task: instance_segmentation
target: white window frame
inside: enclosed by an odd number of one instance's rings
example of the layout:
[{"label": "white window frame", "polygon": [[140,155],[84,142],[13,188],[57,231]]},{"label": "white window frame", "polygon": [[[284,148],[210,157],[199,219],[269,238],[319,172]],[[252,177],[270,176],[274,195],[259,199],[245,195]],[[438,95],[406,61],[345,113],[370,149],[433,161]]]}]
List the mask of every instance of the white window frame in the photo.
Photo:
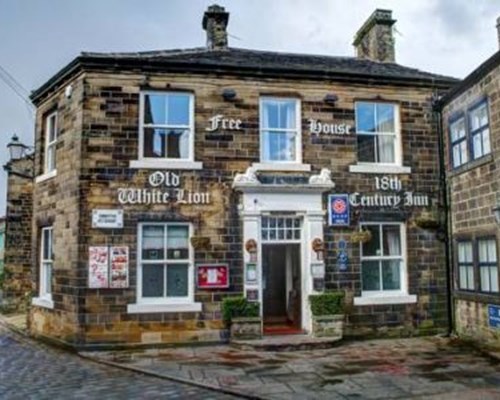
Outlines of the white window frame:
[{"label": "white window frame", "polygon": [[[40,247],[39,270],[39,296],[32,299],[32,304],[39,306],[50,308],[54,307],[52,296],[52,282],[54,259],[54,247],[53,226],[48,226],[40,229]],[[47,244],[45,240],[45,232],[49,232],[51,255],[50,253],[50,258],[44,258],[45,248]],[[50,264],[50,278],[51,276],[50,288],[47,287],[47,264]]]},{"label": "white window frame", "polygon": [[[349,167],[349,172],[368,173],[380,173],[403,174],[407,174],[411,173],[411,168],[402,165],[403,161],[402,150],[402,130],[400,116],[400,105],[395,102],[387,102],[364,100],[354,102],[355,119],[356,135],[378,136],[381,135],[394,137],[394,163],[371,162],[361,161],[358,160],[356,164]],[[384,104],[393,106],[394,110],[394,122],[395,132],[366,132],[357,130],[357,121],[358,115],[357,108],[359,104],[370,104],[375,105],[375,118],[376,120],[377,104]]]},{"label": "white window frame", "polygon": [[[469,140],[467,130],[467,125],[464,114],[456,118],[449,122],[449,129],[450,151],[451,166],[454,169],[458,168],[470,161],[469,148]],[[452,132],[455,126],[461,123],[463,124],[464,136],[457,139],[453,140],[452,136]],[[459,160],[455,160],[455,148],[458,148],[459,154]],[[462,155],[462,147],[465,146],[465,151]],[[457,163],[454,161],[458,161]]]},{"label": "white window frame", "polygon": [[[128,313],[166,312],[196,312],[201,311],[201,303],[194,303],[195,282],[194,275],[194,252],[190,240],[193,235],[193,227],[191,223],[175,222],[143,222],[138,224],[137,245],[137,289],[136,304],[128,304]],[[161,260],[142,260],[142,238],[144,226],[162,226],[166,231],[169,226],[188,226],[188,258],[180,260],[167,260],[165,252],[165,258]],[[184,297],[142,297],[142,270],[143,264],[188,264],[188,295]]]},{"label": "white window frame", "polygon": [[[278,169],[289,170],[309,170],[310,167],[302,164],[302,137],[301,114],[301,103],[300,99],[293,97],[280,97],[264,96],[259,98],[259,132],[260,154],[260,163],[254,165],[259,169],[280,170]],[[296,158],[292,161],[287,160],[283,161],[277,160],[264,160],[264,131],[277,131],[296,134],[295,149]],[[262,114],[265,101],[291,101],[295,102],[295,129],[281,128],[283,129],[271,128],[265,128],[263,122]]]},{"label": "white window frame", "polygon": [[[202,162],[195,162],[195,97],[193,93],[188,92],[166,91],[140,91],[139,108],[138,160],[133,160],[129,163],[131,168],[149,168],[153,169],[162,168],[189,169],[202,169]],[[164,128],[185,129],[189,129],[188,152],[188,157],[176,159],[164,157],[164,158],[144,157],[144,128]],[[145,98],[148,95],[167,96],[180,94],[188,96],[189,100],[189,125],[144,124]]]},{"label": "white window frame", "polygon": [[[416,303],[418,296],[408,294],[408,276],[407,249],[407,243],[406,224],[401,222],[391,222],[387,221],[381,222],[372,221],[359,223],[362,226],[378,226],[380,230],[383,225],[397,225],[400,229],[400,235],[401,255],[395,256],[362,256],[362,248],[363,244],[360,244],[360,277],[362,277],[362,261],[399,260],[401,260],[400,267],[400,290],[389,290],[365,291],[361,289],[361,297],[354,297],[354,305],[394,304],[399,304]],[[382,242],[380,247],[383,248]]]},{"label": "white window frame", "polygon": [[[57,171],[57,164],[56,149],[58,138],[58,115],[57,111],[54,111],[45,116],[44,133],[44,164],[42,177],[51,177],[55,175]],[[54,167],[50,169],[49,157],[49,153],[52,149],[52,154]],[[53,126],[54,130],[54,137],[52,141],[50,139],[50,132]]]}]

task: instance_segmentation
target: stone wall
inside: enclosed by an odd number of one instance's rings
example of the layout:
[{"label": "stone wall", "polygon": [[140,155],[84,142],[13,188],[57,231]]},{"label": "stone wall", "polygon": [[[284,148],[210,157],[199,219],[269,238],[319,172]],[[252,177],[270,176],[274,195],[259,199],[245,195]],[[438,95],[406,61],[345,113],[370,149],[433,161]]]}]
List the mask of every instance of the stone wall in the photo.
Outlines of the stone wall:
[{"label": "stone wall", "polygon": [[[433,208],[439,201],[439,172],[437,126],[432,116],[431,101],[432,88],[386,86],[310,81],[296,81],[175,74],[153,75],[131,74],[87,73],[73,81],[73,96],[68,99],[58,92],[40,106],[37,119],[37,166],[41,165],[42,121],[44,113],[57,107],[62,125],[57,151],[57,176],[38,184],[35,190],[34,231],[47,224],[54,223],[55,247],[53,310],[34,307],[32,311],[32,333],[54,337],[77,346],[108,344],[138,344],[184,342],[211,342],[225,340],[227,333],[221,320],[221,301],[225,296],[243,294],[242,226],[238,214],[239,195],[231,189],[233,176],[259,160],[259,97],[265,95],[301,98],[303,162],[311,164],[314,173],[325,167],[331,169],[337,193],[374,192],[374,174],[349,173],[349,165],[356,163],[356,135],[315,137],[309,133],[308,122],[310,118],[354,125],[354,100],[390,100],[400,104],[403,142],[403,164],[412,168],[411,175],[399,175],[405,189],[428,194],[433,200]],[[400,217],[407,221],[407,256],[409,293],[418,295],[418,303],[406,305],[352,306],[352,298],[361,292],[359,245],[348,245],[349,265],[347,272],[339,272],[336,263],[338,238],[349,239],[361,215],[355,214],[351,227],[342,229],[325,226],[326,260],[326,288],[331,289],[346,289],[349,298],[347,334],[351,336],[409,335],[443,332],[447,329],[445,253],[443,243],[436,239],[436,233],[418,228],[413,221],[422,209],[415,208],[402,211]],[[129,163],[138,157],[139,92],[145,81],[150,89],[185,90],[195,93],[195,160],[203,163],[203,170],[176,171],[181,177],[181,188],[210,193],[210,204],[120,205],[117,198],[118,188],[147,188],[147,176],[155,170],[131,169]],[[195,235],[209,238],[209,248],[195,250],[195,263],[228,262],[231,280],[229,289],[195,290],[195,301],[202,303],[202,311],[195,313],[159,313],[137,314],[127,312],[127,305],[136,302],[137,224],[145,221],[187,221],[193,225]],[[126,289],[88,289],[88,247],[103,245],[124,245],[130,248],[130,287]],[[91,228],[92,209],[124,208],[124,228],[107,230]],[[217,114],[242,121],[243,131],[206,132],[208,119]],[[335,107],[323,103],[326,87],[340,98]],[[235,88],[238,97],[233,101],[224,101],[220,93],[227,87]]]},{"label": "stone wall", "polygon": [[[19,176],[14,173],[7,173],[7,202],[5,228],[4,274],[2,310],[6,312],[18,312],[25,311],[30,302],[32,285],[31,267],[32,263],[31,234],[33,183],[31,179]],[[33,160],[28,157],[17,161],[12,161],[8,164],[11,169],[29,175],[33,170]]]},{"label": "stone wall", "polygon": [[[460,334],[475,338],[481,342],[486,339],[491,343],[496,340],[496,346],[500,346],[498,329],[487,327],[486,304],[495,304],[500,305],[500,298],[498,293],[483,293],[479,291],[479,272],[475,268],[475,291],[459,290],[456,267],[456,242],[461,239],[474,240],[483,237],[496,237],[499,250],[499,226],[496,222],[492,209],[497,205],[497,195],[500,189],[500,180],[498,172],[500,168],[500,65],[481,77],[474,85],[463,90],[445,105],[442,112],[443,132],[446,142],[445,157],[447,168],[447,175],[448,193],[450,205],[450,215],[451,243],[454,260],[453,264],[454,268],[453,274],[456,329]],[[456,116],[465,113],[476,103],[487,97],[490,129],[491,154],[453,169],[450,160],[449,129],[449,121]]]}]

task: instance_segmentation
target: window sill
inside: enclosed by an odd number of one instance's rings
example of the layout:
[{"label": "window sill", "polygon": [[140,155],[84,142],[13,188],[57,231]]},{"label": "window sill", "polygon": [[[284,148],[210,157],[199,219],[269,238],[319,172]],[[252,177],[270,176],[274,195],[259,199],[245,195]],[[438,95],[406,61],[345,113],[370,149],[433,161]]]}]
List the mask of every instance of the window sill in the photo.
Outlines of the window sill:
[{"label": "window sill", "polygon": [[43,174],[36,177],[35,179],[35,183],[40,183],[47,180],[52,178],[56,176],[57,174],[57,170],[53,170],[51,171]]},{"label": "window sill", "polygon": [[133,304],[129,304],[127,307],[127,313],[150,313],[173,312],[201,312],[202,308],[202,304],[200,303],[168,304],[146,304],[137,303]]},{"label": "window sill", "polygon": [[491,153],[476,159],[472,161],[470,161],[457,167],[453,168],[449,171],[449,177],[453,177],[458,175],[489,163],[493,161],[493,153],[492,155]]},{"label": "window sill", "polygon": [[360,173],[364,173],[383,174],[381,173],[390,174],[411,174],[411,167],[400,166],[396,165],[391,165],[369,164],[356,164],[349,166],[349,172]]},{"label": "window sill", "polygon": [[387,295],[385,296],[376,296],[354,297],[354,306],[371,305],[408,304],[417,303],[417,295]]},{"label": "window sill", "polygon": [[54,307],[54,303],[52,300],[52,299],[41,297],[34,297],[36,298],[32,298],[32,305],[46,308],[53,309]]},{"label": "window sill", "polygon": [[275,163],[269,162],[267,163],[252,163],[252,167],[259,171],[290,171],[303,172],[307,172],[311,170],[311,164],[291,163]]},{"label": "window sill", "polygon": [[203,163],[194,161],[182,160],[171,160],[153,159],[151,160],[134,160],[130,161],[130,168],[139,169],[168,169],[191,170],[198,170],[203,168]]}]

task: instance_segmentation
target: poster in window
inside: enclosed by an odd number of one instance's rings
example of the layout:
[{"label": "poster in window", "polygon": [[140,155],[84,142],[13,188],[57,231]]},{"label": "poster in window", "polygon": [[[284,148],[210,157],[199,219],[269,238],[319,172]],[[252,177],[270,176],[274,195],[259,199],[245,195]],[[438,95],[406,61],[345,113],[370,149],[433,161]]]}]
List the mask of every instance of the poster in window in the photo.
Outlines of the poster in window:
[{"label": "poster in window", "polygon": [[108,278],[109,272],[109,254],[107,246],[90,246],[89,249],[89,288],[107,288],[109,284]]},{"label": "poster in window", "polygon": [[129,254],[127,246],[117,246],[110,248],[110,263],[111,267],[110,272],[110,288],[128,288],[129,282]]},{"label": "poster in window", "polygon": [[197,284],[198,288],[206,289],[217,288],[229,288],[229,269],[227,264],[201,264],[197,266]]}]

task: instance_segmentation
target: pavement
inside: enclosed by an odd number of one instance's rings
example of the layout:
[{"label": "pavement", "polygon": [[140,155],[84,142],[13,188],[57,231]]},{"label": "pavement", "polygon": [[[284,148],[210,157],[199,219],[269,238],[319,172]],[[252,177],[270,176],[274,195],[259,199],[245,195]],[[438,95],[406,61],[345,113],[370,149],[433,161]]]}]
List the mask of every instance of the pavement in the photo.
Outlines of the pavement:
[{"label": "pavement", "polygon": [[332,349],[286,352],[243,350],[225,346],[187,347],[123,351],[71,353],[40,343],[21,335],[23,331],[22,317],[7,319],[0,315],[0,399],[85,399],[89,398],[118,399],[151,399],[155,398],[180,399],[235,399],[239,397],[262,399],[448,399],[500,399],[500,360],[484,355],[459,341],[436,337],[346,342]]},{"label": "pavement", "polygon": [[150,376],[105,365],[81,358],[77,354],[71,353],[39,343],[24,336],[6,326],[5,318],[0,318],[0,399],[37,399],[66,399],[121,399],[180,399],[231,400],[237,398],[222,393],[173,381]]},{"label": "pavement", "polygon": [[84,355],[102,362],[156,374],[160,376],[231,391],[264,399],[455,399],[500,399],[500,361],[487,357],[458,341],[437,337],[360,341],[341,344],[337,347],[325,350],[286,352],[267,352],[235,349],[228,346],[219,346],[108,352],[91,352]]}]

